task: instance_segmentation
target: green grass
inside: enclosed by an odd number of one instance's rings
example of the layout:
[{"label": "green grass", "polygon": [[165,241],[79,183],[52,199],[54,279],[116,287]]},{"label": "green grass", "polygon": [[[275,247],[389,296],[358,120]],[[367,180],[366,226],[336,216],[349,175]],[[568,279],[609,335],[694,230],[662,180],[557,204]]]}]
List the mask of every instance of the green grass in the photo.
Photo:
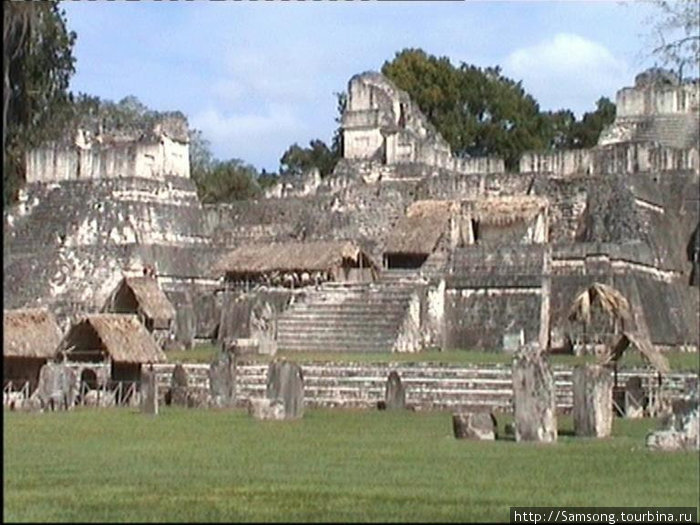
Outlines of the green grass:
[{"label": "green grass", "polygon": [[[299,362],[319,362],[330,361],[372,363],[401,362],[434,362],[460,364],[510,364],[513,356],[502,352],[489,352],[458,350],[446,351],[430,350],[418,353],[378,353],[306,352],[280,352],[275,357],[282,357]],[[209,363],[221,348],[211,345],[202,345],[189,350],[166,353],[170,362],[197,363]],[[666,354],[673,371],[700,371],[700,353],[670,352]],[[586,362],[594,362],[594,358],[590,356],[581,357],[570,355],[550,355],[551,364],[571,366]],[[648,366],[637,351],[626,352],[621,361],[621,367]],[[253,355],[245,359],[253,361],[267,362],[273,358],[266,355]]]},{"label": "green grass", "polygon": [[4,412],[4,521],[402,521],[507,521],[510,505],[628,506],[696,506],[700,495],[698,453],[652,453],[644,447],[644,436],[655,423],[649,420],[615,420],[613,438],[598,440],[572,437],[570,418],[560,420],[561,435],[558,444],[541,445],[501,440],[494,442],[457,441],[452,437],[450,413],[307,410],[302,420],[287,422],[263,422],[254,420],[241,411],[191,410],[164,407],[158,417],[145,416],[132,409],[75,410],[69,413],[28,414]]}]

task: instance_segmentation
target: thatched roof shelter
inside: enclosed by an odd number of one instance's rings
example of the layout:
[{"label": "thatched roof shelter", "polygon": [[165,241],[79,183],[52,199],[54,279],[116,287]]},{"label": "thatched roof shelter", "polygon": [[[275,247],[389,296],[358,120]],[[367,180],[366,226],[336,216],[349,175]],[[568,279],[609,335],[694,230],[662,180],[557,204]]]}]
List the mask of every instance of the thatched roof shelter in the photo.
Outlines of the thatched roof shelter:
[{"label": "thatched roof shelter", "polygon": [[108,355],[113,361],[127,363],[149,363],[164,362],[166,357],[152,336],[140,321],[136,315],[120,314],[91,314],[82,318],[72,325],[60,344],[59,351],[69,358],[75,358],[84,353]]},{"label": "thatched roof shelter", "polygon": [[623,332],[617,343],[608,354],[602,363],[605,364],[619,361],[625,351],[630,345],[634,345],[640,352],[643,358],[654,368],[660,373],[666,374],[670,372],[670,366],[666,357],[653,347],[648,338],[644,337],[639,334],[630,332]]},{"label": "thatched roof shelter", "polygon": [[298,241],[262,244],[253,244],[241,246],[222,256],[214,266],[214,270],[218,273],[245,274],[258,274],[277,271],[329,271],[335,268],[347,266],[378,269],[376,264],[372,260],[358,245],[350,241],[314,241],[302,242]]},{"label": "thatched roof shelter", "polygon": [[547,208],[549,202],[546,198],[535,196],[500,196],[480,199],[473,201],[471,212],[473,218],[484,224],[504,225],[519,221],[528,221],[532,219]]},{"label": "thatched roof shelter", "polygon": [[436,247],[441,235],[447,230],[451,216],[457,209],[457,204],[453,201],[431,200],[413,202],[408,208],[405,216],[400,219],[394,227],[387,240],[384,251],[385,253],[418,254],[431,254]]},{"label": "thatched roof shelter", "polygon": [[591,321],[591,316],[592,308],[599,305],[606,314],[613,320],[618,322],[623,326],[625,321],[630,321],[632,317],[629,303],[622,293],[611,286],[600,283],[594,283],[578,294],[574,300],[570,309],[568,317],[570,321],[577,321],[588,325]]},{"label": "thatched roof shelter", "polygon": [[13,357],[47,359],[54,357],[58,348],[62,335],[61,331],[52,313],[44,309],[18,309],[14,310],[4,310],[3,333],[3,357]]},{"label": "thatched roof shelter", "polygon": [[155,278],[147,276],[139,276],[137,277],[126,277],[122,279],[110,297],[105,309],[118,313],[126,313],[138,311],[147,318],[156,320],[167,321],[174,319],[176,314],[174,307],[158,284]]}]

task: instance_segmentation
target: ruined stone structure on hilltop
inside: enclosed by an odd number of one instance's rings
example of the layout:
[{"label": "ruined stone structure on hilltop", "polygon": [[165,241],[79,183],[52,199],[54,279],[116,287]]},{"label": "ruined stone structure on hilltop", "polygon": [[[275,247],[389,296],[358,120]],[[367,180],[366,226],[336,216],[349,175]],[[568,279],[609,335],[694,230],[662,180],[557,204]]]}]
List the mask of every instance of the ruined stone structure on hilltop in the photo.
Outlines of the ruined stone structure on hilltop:
[{"label": "ruined stone structure on hilltop", "polygon": [[55,313],[65,328],[78,313],[98,312],[123,277],[154,274],[181,314],[173,329],[182,341],[191,341],[195,329],[193,316],[182,313],[192,309],[197,286],[210,284],[207,278],[209,237],[205,232],[201,206],[189,174],[187,123],[171,119],[158,123],[152,128],[129,134],[92,134],[79,130],[73,142],[47,144],[27,153],[27,183],[16,206],[5,211],[4,252],[4,307],[45,306]]},{"label": "ruined stone structure on hilltop", "polygon": [[[134,148],[125,169],[115,151],[102,155],[102,146],[69,149],[55,165],[49,153],[35,152],[29,157],[39,175],[27,186],[23,202],[6,217],[5,304],[95,308],[123,275],[155,264],[158,278],[177,310],[176,326],[182,339],[197,337],[254,338],[261,335],[284,350],[417,351],[427,347],[495,350],[539,343],[555,347],[580,340],[582,330],[567,321],[568,307],[578,291],[597,281],[613,285],[627,297],[635,314],[630,329],[646,335],[657,347],[698,349],[698,209],[699,169],[697,135],[697,84],[658,82],[658,71],[637,77],[637,85],[618,93],[619,116],[594,149],[550,153],[534,152],[522,156],[519,173],[506,172],[501,158],[457,158],[407,95],[378,73],[364,73],[350,79],[348,105],[342,120],[344,155],[331,175],[323,179],[316,174],[282,181],[262,200],[200,206],[186,172],[177,169],[178,143],[163,140],[158,149],[139,149],[140,142],[108,148]],[[381,270],[373,281],[315,282],[303,277],[319,270],[306,255],[294,264],[266,265],[254,282],[226,282],[214,263],[235,249],[245,253],[261,243],[284,245],[338,240],[356,242]],[[97,179],[82,180],[83,173],[97,174]]]}]

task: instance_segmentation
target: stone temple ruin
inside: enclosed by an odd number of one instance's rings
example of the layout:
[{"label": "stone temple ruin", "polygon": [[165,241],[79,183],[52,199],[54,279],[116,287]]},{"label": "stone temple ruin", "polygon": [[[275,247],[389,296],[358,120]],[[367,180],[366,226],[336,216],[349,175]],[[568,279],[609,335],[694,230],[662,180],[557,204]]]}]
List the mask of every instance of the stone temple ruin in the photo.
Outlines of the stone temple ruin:
[{"label": "stone temple ruin", "polygon": [[415,352],[426,348],[499,350],[530,346],[560,349],[577,345],[582,333],[566,319],[569,305],[578,291],[597,281],[619,289],[629,301],[635,318],[626,330],[641,333],[658,349],[697,350],[700,275],[699,180],[699,86],[652,69],[637,76],[635,85],[617,93],[617,118],[592,149],[523,154],[517,172],[508,172],[500,158],[458,158],[405,92],[379,73],[363,73],[349,79],[347,108],[342,118],[344,154],[332,174],[323,179],[312,173],[299,178],[283,178],[263,199],[202,206],[189,175],[186,123],[171,119],[132,137],[112,137],[80,133],[72,143],[48,144],[27,155],[27,182],[18,204],[4,213],[4,296],[6,308],[49,308],[64,329],[78,316],[102,311],[126,279],[153,276],[174,309],[174,318],[163,325],[170,333],[160,341],[188,347],[199,340],[251,341],[263,351],[294,350]]}]

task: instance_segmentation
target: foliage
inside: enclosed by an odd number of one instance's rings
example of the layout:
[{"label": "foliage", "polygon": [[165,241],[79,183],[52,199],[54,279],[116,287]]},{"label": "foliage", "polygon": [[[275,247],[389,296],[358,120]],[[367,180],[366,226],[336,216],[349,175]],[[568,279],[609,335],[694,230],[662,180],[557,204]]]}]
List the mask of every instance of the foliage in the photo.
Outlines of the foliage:
[{"label": "foliage", "polygon": [[309,142],[309,147],[303,148],[295,143],[286,150],[280,160],[280,175],[300,175],[316,167],[319,171],[322,178],[331,173],[339,157],[339,152],[331,149],[320,139],[314,139]]},{"label": "foliage", "polygon": [[615,119],[616,111],[616,105],[606,97],[601,97],[596,103],[596,111],[585,113],[581,121],[575,123],[572,133],[572,142],[571,147],[586,148],[595,146],[604,127],[613,123]]},{"label": "foliage", "polygon": [[4,203],[12,202],[24,178],[23,160],[26,149],[56,135],[56,131],[62,124],[62,112],[69,101],[67,90],[70,78],[74,71],[74,59],[72,51],[76,36],[74,32],[68,32],[66,25],[65,12],[60,9],[57,1],[34,2],[3,2],[3,73],[4,77],[3,100],[3,171]]},{"label": "foliage", "polygon": [[261,188],[257,181],[257,170],[251,165],[240,159],[231,159],[224,161],[214,160],[211,169],[205,172],[201,179],[194,179],[202,203],[230,202],[236,200],[242,200],[260,197],[262,193]]},{"label": "foliage", "polygon": [[700,76],[700,3],[696,0],[653,0],[652,4],[656,7],[654,16],[650,19],[652,46],[651,55],[659,59],[664,66],[674,67],[682,79],[685,65],[689,65],[696,76]]},{"label": "foliage", "polygon": [[381,71],[402,89],[408,93],[451,146],[456,156],[474,156],[495,155],[502,156],[510,168],[516,166],[520,156],[526,150],[546,148],[548,144],[547,123],[535,99],[524,91],[520,82],[516,82],[502,75],[499,67],[479,68],[462,62],[458,67],[453,66],[447,57],[436,58],[419,49],[404,49],[390,62],[385,62]]},{"label": "foliage", "polygon": [[[3,504],[5,521],[64,522],[274,522],[406,522],[488,522],[508,521],[509,506],[697,506],[699,461],[697,452],[662,454],[645,451],[644,436],[657,425],[654,420],[614,420],[612,439],[597,440],[572,437],[571,417],[559,417],[560,436],[557,445],[544,447],[503,439],[493,442],[458,441],[452,437],[450,412],[307,410],[302,420],[290,422],[265,422],[252,419],[242,410],[202,410],[162,407],[157,418],[144,416],[133,409],[78,409],[71,412],[35,414],[4,412]],[[499,436],[511,417],[498,413]]]},{"label": "foliage", "polygon": [[457,156],[476,156],[493,155],[503,157],[508,168],[515,168],[523,151],[534,150],[593,147],[603,127],[614,120],[616,106],[606,98],[599,99],[595,112],[586,113],[579,122],[570,110],[563,109],[555,112],[542,112],[535,99],[524,91],[521,84],[502,75],[499,67],[480,68],[464,63],[455,68],[447,57],[436,58],[419,49],[407,49],[398,53],[391,62],[385,62],[381,71],[410,95],[430,121],[447,141]]},{"label": "foliage", "polygon": [[554,150],[561,149],[590,148],[595,146],[601,133],[606,126],[613,123],[616,115],[616,105],[606,97],[601,97],[597,102],[595,111],[585,113],[579,122],[571,110],[561,110],[554,112],[547,112],[545,115],[549,128],[548,134],[549,138],[548,148]]}]

